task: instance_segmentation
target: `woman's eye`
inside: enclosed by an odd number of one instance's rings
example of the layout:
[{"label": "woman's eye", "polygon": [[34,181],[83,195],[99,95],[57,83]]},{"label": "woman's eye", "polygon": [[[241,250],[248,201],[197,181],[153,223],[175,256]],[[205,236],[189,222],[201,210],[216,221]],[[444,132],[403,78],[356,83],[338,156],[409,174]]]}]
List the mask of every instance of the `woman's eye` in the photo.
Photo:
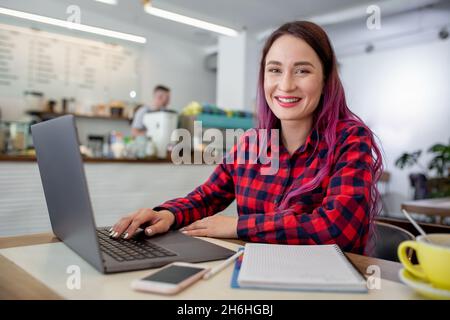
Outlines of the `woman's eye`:
[{"label": "woman's eye", "polygon": [[310,73],[309,70],[305,69],[298,69],[297,71],[296,69],[296,74],[306,74]]},{"label": "woman's eye", "polygon": [[267,71],[270,73],[277,73],[281,72],[279,69],[275,68],[269,68]]}]

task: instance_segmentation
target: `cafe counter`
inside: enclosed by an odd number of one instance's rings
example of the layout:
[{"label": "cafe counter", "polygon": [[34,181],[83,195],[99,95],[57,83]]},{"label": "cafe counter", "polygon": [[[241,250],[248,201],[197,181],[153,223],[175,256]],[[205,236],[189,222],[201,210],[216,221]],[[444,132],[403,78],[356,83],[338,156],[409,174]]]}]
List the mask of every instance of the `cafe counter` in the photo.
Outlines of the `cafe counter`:
[{"label": "cafe counter", "polygon": [[[215,169],[215,165],[175,165],[170,160],[146,159],[141,160],[125,159],[99,159],[85,158],[84,166],[95,217],[98,226],[112,225],[119,217],[142,208],[151,208],[158,205],[167,200],[185,195],[204,182]],[[0,236],[23,234],[50,231],[50,223],[37,163],[35,156],[8,156],[2,155],[0,159],[0,215],[2,223],[0,225]],[[232,214],[236,212],[235,205],[231,205],[226,213]],[[71,184],[69,179],[66,184]]]}]

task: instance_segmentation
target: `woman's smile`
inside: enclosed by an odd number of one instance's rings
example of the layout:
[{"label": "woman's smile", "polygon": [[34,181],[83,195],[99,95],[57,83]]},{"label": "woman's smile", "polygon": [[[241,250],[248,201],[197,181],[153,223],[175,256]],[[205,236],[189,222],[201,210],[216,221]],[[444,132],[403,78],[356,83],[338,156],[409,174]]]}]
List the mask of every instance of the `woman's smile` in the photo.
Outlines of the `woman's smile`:
[{"label": "woman's smile", "polygon": [[274,97],[278,104],[280,106],[284,108],[292,108],[298,105],[303,99],[299,97],[295,96],[276,96]]}]

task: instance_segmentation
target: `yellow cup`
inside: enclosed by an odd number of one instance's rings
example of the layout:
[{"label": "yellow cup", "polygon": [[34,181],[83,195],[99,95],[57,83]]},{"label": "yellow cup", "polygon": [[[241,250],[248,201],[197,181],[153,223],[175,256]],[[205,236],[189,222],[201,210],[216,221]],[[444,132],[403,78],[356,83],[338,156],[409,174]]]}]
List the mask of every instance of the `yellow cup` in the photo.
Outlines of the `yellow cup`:
[{"label": "yellow cup", "polygon": [[[450,234],[436,234],[428,234],[427,237],[421,236],[417,237],[415,241],[405,241],[400,244],[398,248],[398,255],[401,262],[408,271],[415,276],[421,279],[429,282],[436,287],[448,290],[450,290]],[[413,249],[416,253],[416,254],[419,265],[413,265],[408,258],[407,252],[409,248]]]}]

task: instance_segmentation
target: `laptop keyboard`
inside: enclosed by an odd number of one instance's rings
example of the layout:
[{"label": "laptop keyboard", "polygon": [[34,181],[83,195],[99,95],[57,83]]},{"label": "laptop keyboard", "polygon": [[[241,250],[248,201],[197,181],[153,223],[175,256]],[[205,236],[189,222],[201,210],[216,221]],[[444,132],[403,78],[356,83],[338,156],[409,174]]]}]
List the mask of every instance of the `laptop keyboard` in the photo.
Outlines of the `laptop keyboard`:
[{"label": "laptop keyboard", "polygon": [[120,262],[165,257],[175,256],[178,255],[166,249],[148,241],[140,240],[132,238],[128,240],[125,240],[120,238],[114,239],[109,236],[108,228],[104,228],[100,229],[97,229],[97,233],[101,250]]}]

